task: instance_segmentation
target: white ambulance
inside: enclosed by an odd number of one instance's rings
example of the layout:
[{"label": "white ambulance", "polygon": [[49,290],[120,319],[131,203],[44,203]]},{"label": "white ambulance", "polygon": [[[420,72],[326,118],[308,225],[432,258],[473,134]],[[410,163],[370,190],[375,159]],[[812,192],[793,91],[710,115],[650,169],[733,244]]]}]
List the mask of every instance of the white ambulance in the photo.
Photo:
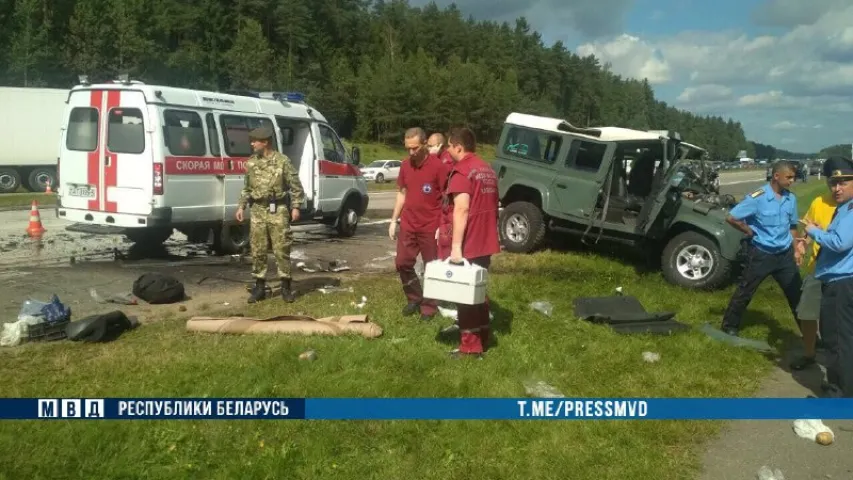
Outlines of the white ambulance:
[{"label": "white ambulance", "polygon": [[367,185],[359,170],[360,156],[357,146],[349,152],[321,113],[303,102],[304,97],[298,93],[256,92],[221,93],[142,84],[125,78],[112,83],[90,84],[84,79],[69,92],[62,135],[58,169],[58,216],[71,222],[123,228],[126,236],[136,243],[157,244],[164,242],[177,229],[199,244],[212,240],[214,248],[221,253],[235,253],[248,246],[248,220],[239,225],[234,218],[244,180],[245,162],[251,154],[248,131],[261,126],[273,128],[276,146],[294,162],[307,198],[301,218],[333,226],[341,236],[352,236],[368,205]]}]

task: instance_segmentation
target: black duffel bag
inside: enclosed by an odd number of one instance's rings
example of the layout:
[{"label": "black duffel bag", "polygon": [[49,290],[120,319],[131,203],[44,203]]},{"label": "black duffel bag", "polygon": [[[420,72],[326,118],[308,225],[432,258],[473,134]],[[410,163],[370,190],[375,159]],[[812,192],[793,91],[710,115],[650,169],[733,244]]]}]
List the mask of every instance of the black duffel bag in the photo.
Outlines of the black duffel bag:
[{"label": "black duffel bag", "polygon": [[171,276],[158,273],[145,273],[134,282],[132,294],[150,304],[167,304],[182,301],[185,297],[185,292],[184,285],[178,280]]}]

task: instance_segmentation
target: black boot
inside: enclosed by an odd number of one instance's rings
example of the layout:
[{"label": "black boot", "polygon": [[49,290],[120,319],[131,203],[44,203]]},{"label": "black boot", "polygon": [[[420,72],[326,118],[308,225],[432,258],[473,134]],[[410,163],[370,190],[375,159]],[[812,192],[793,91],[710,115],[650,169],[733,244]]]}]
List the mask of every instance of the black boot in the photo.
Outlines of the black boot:
[{"label": "black boot", "polygon": [[265,280],[261,279],[256,279],[256,283],[251,292],[251,295],[248,300],[248,303],[252,304],[265,299],[266,297],[266,289]]},{"label": "black boot", "polygon": [[284,301],[288,303],[292,303],[295,301],[295,297],[294,293],[291,289],[291,279],[282,279],[280,288],[281,292],[281,296]]}]

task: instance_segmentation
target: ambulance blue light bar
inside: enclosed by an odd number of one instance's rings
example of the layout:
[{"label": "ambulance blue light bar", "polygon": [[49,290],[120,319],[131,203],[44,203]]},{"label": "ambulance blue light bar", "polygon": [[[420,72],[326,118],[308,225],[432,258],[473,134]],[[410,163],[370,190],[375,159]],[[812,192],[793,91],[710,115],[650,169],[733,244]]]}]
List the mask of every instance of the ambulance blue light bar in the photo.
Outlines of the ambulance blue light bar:
[{"label": "ambulance blue light bar", "polygon": [[305,101],[305,95],[300,92],[287,92],[283,95],[288,102],[301,103]]}]

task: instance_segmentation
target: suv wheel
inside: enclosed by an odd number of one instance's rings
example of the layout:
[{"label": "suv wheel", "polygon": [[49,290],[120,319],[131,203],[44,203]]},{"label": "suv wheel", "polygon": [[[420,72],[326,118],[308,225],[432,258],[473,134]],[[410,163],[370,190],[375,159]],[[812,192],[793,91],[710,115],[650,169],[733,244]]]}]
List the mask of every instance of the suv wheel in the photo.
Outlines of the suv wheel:
[{"label": "suv wheel", "polygon": [[507,251],[515,253],[529,253],[541,247],[545,241],[546,228],[543,213],[536,205],[528,202],[515,202],[508,205],[502,212],[499,223],[499,232],[501,242]]},{"label": "suv wheel", "polygon": [[719,249],[713,240],[697,232],[684,232],[672,238],[663,250],[662,259],[662,269],[664,277],[671,283],[684,287],[696,289],[713,289],[723,286],[729,279],[731,272],[731,262],[722,257]]}]

